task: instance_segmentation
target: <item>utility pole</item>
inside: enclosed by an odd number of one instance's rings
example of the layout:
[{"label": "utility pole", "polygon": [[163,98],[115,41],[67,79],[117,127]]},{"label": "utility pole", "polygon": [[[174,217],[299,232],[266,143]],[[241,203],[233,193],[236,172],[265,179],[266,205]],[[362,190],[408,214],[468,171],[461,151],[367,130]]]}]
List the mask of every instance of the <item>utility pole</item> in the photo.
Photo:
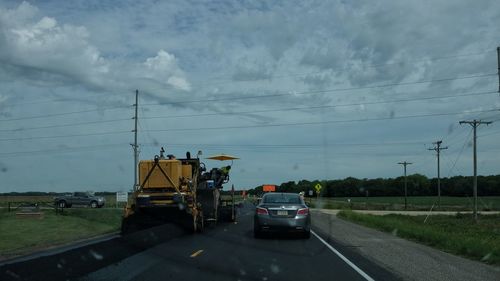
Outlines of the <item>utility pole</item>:
[{"label": "utility pole", "polygon": [[500,94],[500,46],[498,47],[497,48],[497,61],[498,73],[499,83],[499,87],[498,91]]},{"label": "utility pole", "polygon": [[404,186],[405,204],[405,211],[407,208],[407,165],[409,165],[413,164],[405,161],[404,162],[400,162],[397,164],[400,164],[404,166]]},{"label": "utility pole", "polygon": [[133,130],[134,134],[134,144],[131,144],[133,148],[134,154],[134,183],[133,187],[134,193],[137,189],[138,183],[137,179],[138,175],[137,168],[138,170],[138,153],[139,155],[138,148],[138,142],[137,144],[138,138],[138,90],[136,90],[135,97],[135,104],[133,105],[135,108],[135,116],[133,117],[135,125]]},{"label": "utility pole", "polygon": [[438,207],[440,207],[441,195],[440,176],[440,151],[446,149],[448,149],[448,147],[441,147],[442,141],[436,141],[435,143],[434,141],[435,146],[434,148],[430,148],[427,150],[433,150],[437,152],[437,174],[438,180],[437,184],[438,194]]},{"label": "utility pole", "polygon": [[488,125],[492,123],[493,122],[489,122],[473,119],[475,120],[469,121],[460,121],[459,124],[468,124],[472,126],[473,128],[473,170],[474,174],[473,181],[473,190],[474,202],[474,206],[473,215],[476,222],[477,220],[477,151],[476,147],[477,139],[476,130],[478,125],[484,124]]}]

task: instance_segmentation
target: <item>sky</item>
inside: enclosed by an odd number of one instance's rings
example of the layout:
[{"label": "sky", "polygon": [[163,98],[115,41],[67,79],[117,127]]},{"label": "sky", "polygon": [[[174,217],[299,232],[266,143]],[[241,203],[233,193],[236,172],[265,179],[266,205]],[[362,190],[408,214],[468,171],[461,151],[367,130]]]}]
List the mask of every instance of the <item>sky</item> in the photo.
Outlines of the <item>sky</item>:
[{"label": "sky", "polygon": [[0,192],[47,191],[63,192],[80,190],[107,191],[129,190],[133,185],[133,137],[135,91],[139,90],[138,133],[141,159],[152,159],[163,146],[168,153],[182,158],[188,150],[193,156],[201,149],[203,162],[210,168],[229,164],[204,158],[221,153],[237,156],[229,177],[237,190],[304,179],[383,178],[402,176],[402,167],[397,162],[409,161],[408,172],[436,177],[437,164],[433,143],[441,139],[446,150],[441,151],[441,177],[472,174],[472,127],[459,121],[477,119],[494,123],[478,127],[478,174],[500,174],[500,111],[497,48],[500,44],[500,2],[496,1],[202,1],[35,1],[27,2],[0,0]]}]

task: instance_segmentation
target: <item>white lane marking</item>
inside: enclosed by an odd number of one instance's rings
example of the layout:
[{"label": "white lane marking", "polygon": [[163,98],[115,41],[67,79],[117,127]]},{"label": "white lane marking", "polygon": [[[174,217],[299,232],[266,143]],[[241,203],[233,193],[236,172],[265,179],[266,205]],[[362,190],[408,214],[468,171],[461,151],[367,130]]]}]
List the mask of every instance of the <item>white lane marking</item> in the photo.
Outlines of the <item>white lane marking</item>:
[{"label": "white lane marking", "polygon": [[313,231],[311,229],[311,233],[317,238],[334,253],[339,257],[352,268],[363,277],[367,280],[370,281],[376,281],[368,275],[353,263],[338,251],[334,248],[317,234]]}]

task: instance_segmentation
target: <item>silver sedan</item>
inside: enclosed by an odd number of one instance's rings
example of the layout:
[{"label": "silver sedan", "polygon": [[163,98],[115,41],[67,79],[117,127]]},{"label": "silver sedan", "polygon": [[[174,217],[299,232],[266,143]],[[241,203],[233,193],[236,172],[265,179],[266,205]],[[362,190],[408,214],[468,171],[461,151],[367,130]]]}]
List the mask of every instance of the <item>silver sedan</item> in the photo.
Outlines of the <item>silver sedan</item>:
[{"label": "silver sedan", "polygon": [[298,232],[303,234],[305,238],[310,238],[310,231],[311,219],[309,209],[299,194],[291,193],[268,193],[263,196],[261,201],[256,207],[254,218],[254,235],[256,238],[260,237],[263,232],[278,232],[282,231],[291,232]]}]

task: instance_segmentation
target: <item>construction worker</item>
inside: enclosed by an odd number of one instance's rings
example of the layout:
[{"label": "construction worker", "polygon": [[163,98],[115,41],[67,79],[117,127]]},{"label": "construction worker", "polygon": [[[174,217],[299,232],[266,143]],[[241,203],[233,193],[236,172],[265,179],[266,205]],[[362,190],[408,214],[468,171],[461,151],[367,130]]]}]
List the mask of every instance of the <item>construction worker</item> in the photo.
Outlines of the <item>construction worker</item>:
[{"label": "construction worker", "polygon": [[[214,169],[216,170],[211,172],[215,172],[215,179],[216,187],[221,188],[222,188],[222,184],[229,178],[229,172],[231,168],[231,166],[226,166],[218,169]],[[214,176],[213,173],[212,176]]]},{"label": "construction worker", "polygon": [[230,164],[229,166],[224,167],[220,168],[221,172],[222,172],[223,176],[228,176],[229,174],[229,172],[231,168]]}]

